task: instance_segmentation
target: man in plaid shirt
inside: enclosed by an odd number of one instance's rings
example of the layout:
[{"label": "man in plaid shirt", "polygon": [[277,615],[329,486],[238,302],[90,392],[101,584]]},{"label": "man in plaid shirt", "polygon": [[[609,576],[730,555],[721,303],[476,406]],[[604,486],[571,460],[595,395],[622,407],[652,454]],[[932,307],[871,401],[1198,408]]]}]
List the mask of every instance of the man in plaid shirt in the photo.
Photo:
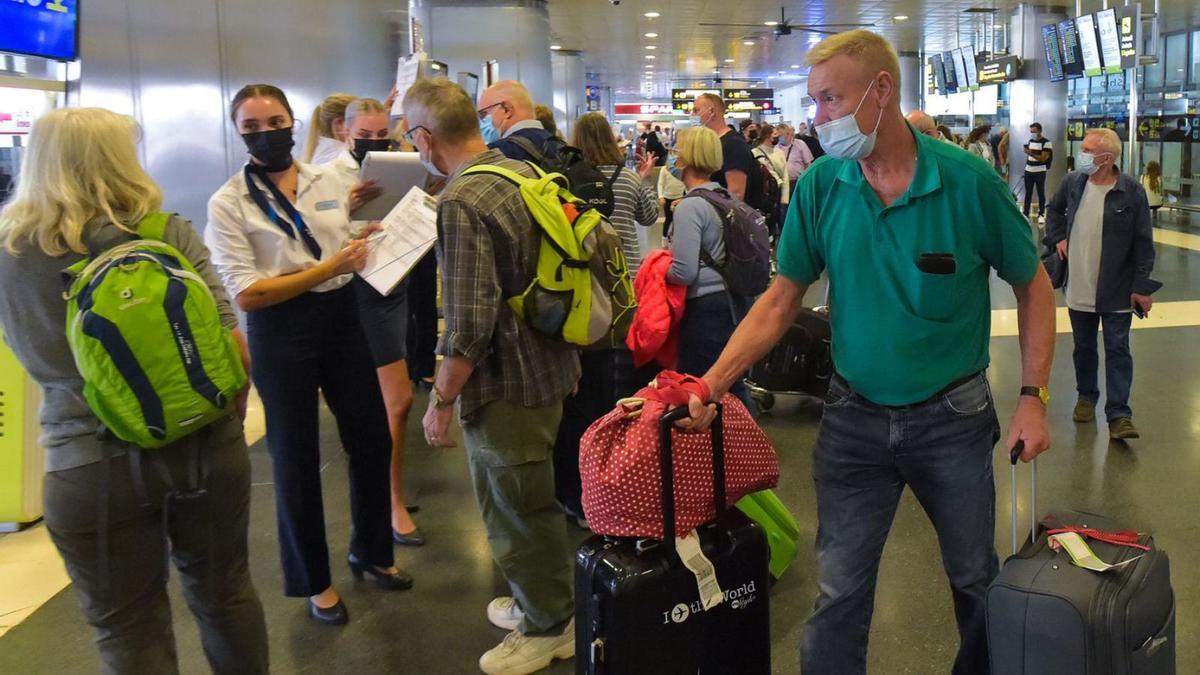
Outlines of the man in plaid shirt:
[{"label": "man in plaid shirt", "polygon": [[443,357],[423,423],[427,442],[436,447],[453,447],[449,428],[456,401],[476,496],[494,557],[510,585],[513,595],[494,599],[486,609],[490,622],[511,632],[501,644],[481,656],[480,668],[490,675],[532,673],[574,653],[573,606],[569,547],[562,512],[555,500],[552,450],[562,411],[562,403],[579,378],[581,364],[570,346],[539,334],[511,311],[504,299],[521,294],[535,276],[541,234],[515,184],[495,175],[461,175],[467,167],[482,164],[497,165],[534,178],[533,169],[485,146],[480,131],[479,114],[464,90],[446,79],[419,80],[406,94],[403,105],[409,128],[407,135],[431,173],[450,176],[439,202],[437,250],[442,269],[445,330],[437,349]]}]

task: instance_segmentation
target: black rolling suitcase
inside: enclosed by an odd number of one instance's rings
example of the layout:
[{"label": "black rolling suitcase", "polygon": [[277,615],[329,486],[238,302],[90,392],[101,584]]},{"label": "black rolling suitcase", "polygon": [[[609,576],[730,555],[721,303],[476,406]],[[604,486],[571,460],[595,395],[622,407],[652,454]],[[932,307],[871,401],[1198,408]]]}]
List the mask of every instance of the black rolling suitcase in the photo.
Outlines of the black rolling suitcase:
[{"label": "black rolling suitcase", "polygon": [[660,427],[665,542],[596,536],[584,542],[576,554],[576,673],[583,674],[649,675],[766,675],[770,673],[768,575],[769,547],[763,530],[738,510],[725,507],[724,463],[720,415],[712,428],[714,452],[714,490],[719,518],[698,528],[701,549],[713,566],[724,600],[705,612],[701,602],[696,575],[683,565],[674,548],[674,491],[670,439],[670,427],[688,411],[681,407],[663,416]]},{"label": "black rolling suitcase", "polygon": [[833,371],[831,343],[831,329],[827,307],[813,309],[802,308],[795,322],[776,346],[749,371],[747,382],[752,394],[765,411],[773,406],[775,393],[792,394],[805,394],[820,398],[826,394]]},{"label": "black rolling suitcase", "polygon": [[[1141,534],[1137,543],[1149,547],[1149,551],[1088,539],[1088,544],[1102,560],[1110,564],[1138,558],[1122,568],[1101,573],[1075,566],[1066,552],[1050,549],[1046,525],[1088,527],[1110,533],[1126,529],[1099,515],[1062,511],[1037,524],[1035,500],[1031,500],[1033,527],[1030,540],[1017,552],[1015,452],[1013,463],[1013,556],[1007,560],[987,594],[987,622],[992,672],[996,675],[1154,675],[1175,673],[1175,607],[1167,554],[1155,546],[1152,536]],[[1036,466],[1030,468],[1036,490]]]}]

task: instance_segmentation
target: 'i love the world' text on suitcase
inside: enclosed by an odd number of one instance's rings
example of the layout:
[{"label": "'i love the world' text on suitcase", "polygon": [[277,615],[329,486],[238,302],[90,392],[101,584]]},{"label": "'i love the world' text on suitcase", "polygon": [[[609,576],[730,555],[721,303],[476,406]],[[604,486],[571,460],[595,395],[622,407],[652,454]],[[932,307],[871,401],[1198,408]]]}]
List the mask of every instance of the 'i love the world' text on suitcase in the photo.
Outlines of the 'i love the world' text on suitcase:
[{"label": "'i love the world' text on suitcase", "polygon": [[1126,565],[1100,573],[1074,565],[1068,552],[1051,549],[1047,526],[1089,528],[1104,533],[1122,533],[1123,528],[1101,516],[1077,512],[1059,512],[1038,524],[1034,499],[1029,502],[1033,527],[1030,539],[1017,553],[1015,464],[1020,445],[1013,455],[1013,556],[1008,559],[987,593],[987,622],[992,673],[1007,675],[1167,675],[1175,673],[1175,607],[1167,554],[1155,546],[1153,538],[1145,533],[1136,536],[1136,543],[1149,550],[1087,538],[1088,545],[1101,560],[1113,565],[1132,560]]},{"label": "'i love the world' text on suitcase", "polygon": [[674,472],[671,450],[671,435],[674,422],[687,415],[687,408],[677,408],[660,419],[660,444],[663,484],[664,542],[597,536],[585,541],[576,554],[576,667],[579,674],[656,675],[765,675],[770,673],[768,582],[769,547],[762,528],[725,503],[724,460],[720,413],[712,428],[714,490],[718,519],[698,528],[700,548],[711,563],[724,600],[706,611],[701,600],[697,576],[682,563],[675,549]]}]

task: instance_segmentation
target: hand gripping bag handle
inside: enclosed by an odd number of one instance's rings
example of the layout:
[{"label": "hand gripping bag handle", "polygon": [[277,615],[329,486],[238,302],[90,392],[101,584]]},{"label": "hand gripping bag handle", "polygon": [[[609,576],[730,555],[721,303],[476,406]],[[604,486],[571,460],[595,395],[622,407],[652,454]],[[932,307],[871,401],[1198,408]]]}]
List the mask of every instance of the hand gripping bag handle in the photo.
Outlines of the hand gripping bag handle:
[{"label": "hand gripping bag handle", "polygon": [[[1018,551],[1018,538],[1017,529],[1018,511],[1017,464],[1025,446],[1023,441],[1019,441],[1010,451],[1011,477],[1011,530],[1012,552],[1015,556]],[[1036,505],[1037,487],[1036,459],[1030,462],[1031,471],[1030,502],[1029,508],[1031,525],[1031,539],[1037,537],[1037,509]]]},{"label": "hand gripping bag handle", "polygon": [[[664,541],[673,544],[676,535],[675,528],[676,521],[675,515],[672,439],[672,429],[675,423],[689,416],[689,408],[685,405],[670,410],[661,417],[659,423],[659,435],[660,463],[662,478],[662,500]],[[710,428],[711,432],[713,453],[713,477],[715,512],[718,516],[726,507],[725,460],[723,441],[723,406],[717,402],[717,414]]]}]

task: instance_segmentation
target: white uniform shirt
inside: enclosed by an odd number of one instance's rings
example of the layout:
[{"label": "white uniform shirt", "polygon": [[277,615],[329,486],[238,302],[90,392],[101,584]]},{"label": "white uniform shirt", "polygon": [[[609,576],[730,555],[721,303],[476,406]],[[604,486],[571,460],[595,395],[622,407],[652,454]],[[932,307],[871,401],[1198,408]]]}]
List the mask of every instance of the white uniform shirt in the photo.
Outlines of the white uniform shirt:
[{"label": "white uniform shirt", "polygon": [[[318,264],[300,237],[291,238],[267,217],[251,199],[243,171],[238,171],[209,200],[205,242],[212,254],[212,261],[232,299],[257,281],[302,271]],[[334,167],[297,164],[299,172],[295,208],[302,216],[313,237],[321,248],[323,261],[333,255],[348,243],[350,236],[347,188]],[[316,293],[338,289],[350,281],[352,275],[341,275],[310,289]],[[286,214],[263,182],[259,186],[267,200],[286,218]]]},{"label": "white uniform shirt", "polygon": [[311,164],[318,165],[322,165],[327,164],[335,160],[340,153],[346,148],[345,143],[334,138],[330,138],[322,136],[318,138],[312,157]]},{"label": "white uniform shirt", "polygon": [[336,170],[337,174],[344,184],[347,191],[359,181],[360,167],[359,163],[354,159],[349,150],[343,147],[343,151],[326,165]]}]

